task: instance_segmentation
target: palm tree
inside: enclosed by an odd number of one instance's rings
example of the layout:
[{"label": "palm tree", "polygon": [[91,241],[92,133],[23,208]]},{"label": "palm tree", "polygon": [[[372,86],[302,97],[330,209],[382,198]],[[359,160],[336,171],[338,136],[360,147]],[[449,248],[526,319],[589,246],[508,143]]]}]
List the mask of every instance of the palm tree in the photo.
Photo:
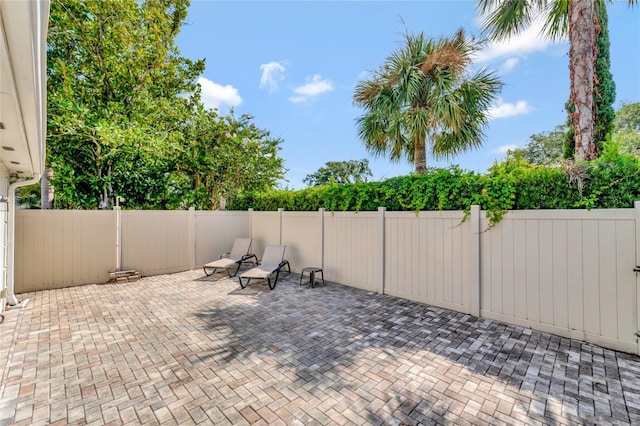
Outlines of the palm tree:
[{"label": "palm tree", "polygon": [[[570,101],[574,107],[569,117],[574,131],[575,150],[574,157],[580,161],[593,159],[596,155],[594,140],[594,110],[593,105],[595,48],[597,15],[597,8],[605,8],[605,0],[478,0],[478,6],[482,14],[486,15],[483,28],[495,40],[504,40],[524,29],[539,16],[545,17],[545,24],[542,31],[543,35],[551,39],[557,39],[568,35],[570,45],[569,56],[570,84]],[[629,5],[637,4],[637,0],[628,0]]]},{"label": "palm tree", "polygon": [[353,102],[367,111],[356,120],[359,135],[364,142],[367,149],[377,155],[388,155],[392,161],[400,161],[403,157],[414,163],[415,172],[420,174],[426,172],[426,150],[428,141],[432,154],[436,157],[447,157],[481,145],[484,138],[484,128],[489,119],[488,109],[503,86],[494,73],[481,69],[471,76],[468,70],[473,60],[473,55],[480,47],[480,43],[466,37],[461,28],[453,38],[426,39],[423,33],[416,35],[405,34],[405,45],[391,54],[371,78],[357,83]]}]

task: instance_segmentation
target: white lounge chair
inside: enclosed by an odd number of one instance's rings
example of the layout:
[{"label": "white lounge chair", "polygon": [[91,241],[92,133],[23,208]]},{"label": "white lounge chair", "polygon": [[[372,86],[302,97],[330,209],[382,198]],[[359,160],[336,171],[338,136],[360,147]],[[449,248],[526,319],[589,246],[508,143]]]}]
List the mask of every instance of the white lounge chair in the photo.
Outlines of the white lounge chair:
[{"label": "white lounge chair", "polygon": [[[241,288],[245,288],[251,279],[262,279],[266,280],[271,290],[275,288],[281,270],[286,264],[288,273],[290,273],[290,266],[288,261],[284,259],[284,254],[286,246],[282,245],[267,245],[264,252],[260,265],[249,270],[240,275],[239,280]],[[275,274],[275,278],[272,283],[271,279],[274,273]],[[242,282],[244,278],[247,282]]]},{"label": "white lounge chair", "polygon": [[[256,261],[251,263],[257,264],[257,258],[255,254],[250,253],[252,238],[236,238],[234,243],[230,252],[221,255],[219,259],[206,264],[203,267],[204,271],[207,276],[211,276],[213,274],[219,269],[225,269],[230,277],[234,277],[238,272],[242,263],[249,261],[252,257]],[[230,269],[234,267],[234,265],[238,265],[235,271],[232,275]],[[210,274],[207,270],[211,270]]]}]

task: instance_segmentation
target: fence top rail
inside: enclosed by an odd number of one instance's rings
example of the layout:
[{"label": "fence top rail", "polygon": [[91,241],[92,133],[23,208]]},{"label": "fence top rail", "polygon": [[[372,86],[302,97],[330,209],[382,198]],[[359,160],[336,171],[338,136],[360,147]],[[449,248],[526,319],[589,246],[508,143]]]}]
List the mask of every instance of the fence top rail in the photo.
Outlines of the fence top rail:
[{"label": "fence top rail", "polygon": [[187,210],[122,210],[121,212],[122,216],[187,216],[191,213]]},{"label": "fence top rail", "polygon": [[381,214],[377,211],[374,212],[370,211],[363,212],[343,211],[337,212],[325,211],[324,216],[325,218],[330,219],[333,217],[338,218],[342,218],[357,219],[359,218],[364,219],[379,218]]},{"label": "fence top rail", "polygon": [[252,214],[252,216],[256,217],[257,216],[263,216],[267,217],[272,216],[279,216],[281,212],[277,211],[253,211]]},{"label": "fence top rail", "polygon": [[385,211],[385,218],[403,218],[436,219],[464,219],[465,215],[463,211],[429,211],[409,212]]},{"label": "fence top rail", "polygon": [[58,216],[113,216],[113,210],[73,210],[51,209],[39,210],[41,209],[30,209],[28,210],[17,210],[16,214],[20,216],[51,216],[49,215]]},{"label": "fence top rail", "polygon": [[[543,220],[543,219],[568,220],[621,220],[619,219],[635,220],[636,216],[635,208],[624,208],[622,209],[613,209],[571,210],[567,209],[563,210],[509,210],[501,220],[515,220],[520,219]],[[481,210],[481,219],[486,220],[486,212]]]},{"label": "fence top rail", "polygon": [[320,213],[319,211],[282,211],[283,217],[304,217],[315,218],[319,217]]},{"label": "fence top rail", "polygon": [[244,217],[249,216],[250,211],[237,211],[239,210],[231,211],[223,211],[201,210],[195,210],[195,215],[198,216],[239,216]]}]

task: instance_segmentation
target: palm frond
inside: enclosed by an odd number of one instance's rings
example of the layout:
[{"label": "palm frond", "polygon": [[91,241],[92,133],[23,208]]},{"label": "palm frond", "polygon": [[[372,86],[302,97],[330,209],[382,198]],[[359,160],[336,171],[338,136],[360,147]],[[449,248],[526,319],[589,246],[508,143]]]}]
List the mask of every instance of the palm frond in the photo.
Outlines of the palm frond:
[{"label": "palm frond", "polygon": [[552,40],[558,40],[567,36],[569,29],[569,23],[568,19],[569,15],[569,2],[572,0],[556,0],[551,2],[550,2],[545,10],[546,18],[542,31],[545,36]]},{"label": "palm frond", "polygon": [[496,0],[479,0],[478,4],[481,14],[485,16],[483,23],[483,32],[488,35],[491,39],[498,40],[504,40],[528,27],[534,18],[533,12],[540,2],[525,0],[506,0],[502,1]]},{"label": "palm frond", "polygon": [[476,74],[470,82],[466,74],[474,53],[480,48],[481,42],[466,36],[461,28],[452,38],[426,39],[423,33],[417,35],[405,34],[404,46],[392,52],[372,77],[357,84],[353,99],[355,104],[364,108],[366,113],[356,119],[357,131],[367,150],[377,156],[388,156],[394,163],[404,158],[415,162],[416,168],[422,170],[426,162],[425,153],[427,146],[435,156],[449,156],[479,145],[483,140],[483,130],[488,120],[487,110],[500,88],[497,78],[490,74]]}]

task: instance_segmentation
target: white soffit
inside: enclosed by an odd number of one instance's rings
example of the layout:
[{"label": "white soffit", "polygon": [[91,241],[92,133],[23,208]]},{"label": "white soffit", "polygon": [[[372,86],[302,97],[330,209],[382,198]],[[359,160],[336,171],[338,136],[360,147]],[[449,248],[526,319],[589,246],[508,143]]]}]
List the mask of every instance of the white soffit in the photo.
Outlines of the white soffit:
[{"label": "white soffit", "polygon": [[46,124],[46,40],[49,5],[48,1],[8,0],[0,0],[0,121],[4,128],[0,128],[0,162],[11,172],[17,172],[20,176],[29,177],[40,172],[44,156]]}]

